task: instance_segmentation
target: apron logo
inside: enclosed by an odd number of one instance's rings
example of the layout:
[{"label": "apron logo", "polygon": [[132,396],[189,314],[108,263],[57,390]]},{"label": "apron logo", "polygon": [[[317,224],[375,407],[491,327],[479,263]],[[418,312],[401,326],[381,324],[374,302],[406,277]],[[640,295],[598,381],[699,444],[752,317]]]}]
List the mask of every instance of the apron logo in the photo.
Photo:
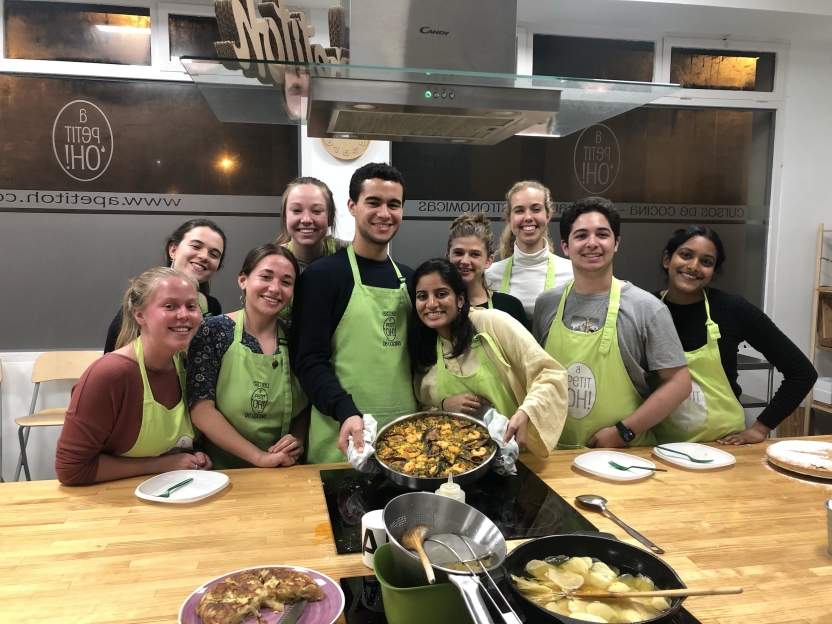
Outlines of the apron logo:
[{"label": "apron logo", "polygon": [[698,429],[704,425],[707,414],[707,405],[705,395],[701,387],[697,382],[692,380],[692,391],[688,398],[670,415],[671,421],[678,427],[685,431],[689,432]]},{"label": "apron logo", "polygon": [[397,338],[396,311],[385,311],[381,314],[385,317],[382,327],[386,340],[383,341],[383,346],[401,346],[401,341],[394,340]]},{"label": "apron logo", "polygon": [[253,391],[251,398],[251,409],[256,414],[261,414],[265,411],[268,400],[268,393],[262,387],[258,387]]},{"label": "apron logo", "polygon": [[568,378],[568,416],[579,420],[585,418],[592,410],[596,397],[596,382],[595,377],[589,366],[577,361],[567,368]]}]

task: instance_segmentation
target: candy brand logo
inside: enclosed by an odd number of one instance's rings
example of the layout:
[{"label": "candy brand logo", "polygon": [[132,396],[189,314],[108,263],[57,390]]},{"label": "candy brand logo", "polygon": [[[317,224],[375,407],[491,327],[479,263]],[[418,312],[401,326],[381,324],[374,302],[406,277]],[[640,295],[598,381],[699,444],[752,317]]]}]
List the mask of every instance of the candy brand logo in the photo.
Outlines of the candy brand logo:
[{"label": "candy brand logo", "polygon": [[383,330],[385,335],[387,339],[391,341],[395,339],[397,334],[396,322],[394,317],[387,317],[384,321],[383,326]]},{"label": "candy brand logo", "polygon": [[450,31],[434,30],[433,31],[430,27],[426,26],[421,28],[420,28],[419,32],[423,34],[448,35]]},{"label": "candy brand logo", "polygon": [[253,391],[251,398],[251,409],[256,414],[262,414],[264,411],[268,402],[268,393],[262,387],[258,387]]},{"label": "candy brand logo", "polygon": [[576,142],[574,154],[574,170],[579,183],[584,190],[592,194],[597,195],[606,191],[615,183],[620,167],[620,148],[616,137],[610,128],[602,124],[596,124],[584,130]]},{"label": "candy brand logo", "polygon": [[568,416],[579,420],[585,418],[592,410],[596,397],[596,381],[592,370],[586,365],[577,361],[567,368],[568,378]]},{"label": "candy brand logo", "polygon": [[[259,63],[253,66],[243,61],[283,61],[328,64],[346,64],[348,51],[342,48],[325,48],[319,44],[312,44],[311,39],[315,34],[315,29],[308,23],[304,12],[292,12],[286,7],[285,0],[277,0],[258,4],[256,13],[253,0],[216,0],[215,11],[222,41],[214,43],[217,54],[223,59],[240,59],[239,63],[228,66],[233,69],[242,69],[246,77],[255,77],[265,84],[283,85],[286,66]],[[313,71],[325,72],[319,68]]]},{"label": "candy brand logo", "polygon": [[113,141],[112,130],[108,120],[102,110],[90,102],[82,100],[76,100],[65,105],[58,114],[53,125],[53,149],[60,166],[70,177],[83,182],[95,180],[105,172],[111,162],[113,151]]}]

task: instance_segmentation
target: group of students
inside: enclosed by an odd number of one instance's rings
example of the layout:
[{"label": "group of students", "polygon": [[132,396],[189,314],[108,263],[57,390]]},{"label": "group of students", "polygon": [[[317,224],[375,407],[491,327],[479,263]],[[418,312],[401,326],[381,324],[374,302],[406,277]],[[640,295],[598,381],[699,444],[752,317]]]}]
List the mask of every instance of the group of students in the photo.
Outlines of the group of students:
[{"label": "group of students", "polygon": [[[330,189],[316,178],[298,178],[283,193],[281,237],[250,250],[238,275],[241,309],[225,315],[207,285],[224,258],[226,238],[213,221],[195,220],[182,225],[166,242],[167,268],[152,269],[133,280],[108,334],[107,354],[88,369],[75,387],[56,454],[56,471],[62,483],[81,484],[178,469],[272,467],[344,461],[350,440],[362,452],[365,413],[382,425],[401,415],[432,409],[481,416],[490,408],[509,418],[504,437],[544,457],[554,448],[621,447],[681,441],[759,442],[800,404],[818,376],[809,361],[766,315],[743,298],[708,287],[726,257],[716,232],[697,225],[675,231],[660,257],[669,288],[653,295],[613,276],[613,259],[620,242],[620,217],[609,200],[593,197],[575,202],[560,218],[562,257],[553,253],[547,230],[554,211],[549,191],[537,181],[518,182],[507,192],[499,262],[494,263],[494,238],[485,216],[462,215],[451,226],[445,258],[428,260],[414,271],[391,260],[387,248],[401,225],[407,189],[401,173],[388,164],[372,163],[356,170],[350,182],[348,207],[356,222],[352,243],[331,237],[336,212]],[[737,380],[737,352],[742,341],[759,350],[785,378],[758,420],[746,429]]]}]

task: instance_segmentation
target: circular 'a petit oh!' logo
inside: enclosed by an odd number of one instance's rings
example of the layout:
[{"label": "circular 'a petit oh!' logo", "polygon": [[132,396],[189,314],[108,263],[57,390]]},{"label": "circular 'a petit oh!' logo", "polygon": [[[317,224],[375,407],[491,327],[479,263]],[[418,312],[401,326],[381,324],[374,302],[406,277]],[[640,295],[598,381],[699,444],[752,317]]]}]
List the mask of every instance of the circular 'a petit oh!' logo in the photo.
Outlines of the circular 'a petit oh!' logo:
[{"label": "circular 'a petit oh!' logo", "polygon": [[112,159],[114,143],[112,129],[108,120],[103,111],[93,103],[82,100],[75,100],[65,105],[58,114],[53,125],[53,147],[55,155],[61,167],[70,177],[83,182],[95,180],[105,172]]},{"label": "circular 'a petit oh!' logo", "polygon": [[251,398],[251,408],[254,413],[261,414],[265,411],[268,401],[268,394],[264,388],[256,388],[253,392]]},{"label": "circular 'a petit oh!' logo", "polygon": [[386,338],[389,342],[395,339],[397,334],[396,322],[394,317],[387,317],[383,324],[383,330]]},{"label": "circular 'a petit oh!' logo", "polygon": [[593,195],[599,195],[612,187],[618,175],[620,168],[620,148],[616,136],[610,128],[603,124],[597,124],[585,129],[580,135],[575,145],[574,158],[574,171],[581,187],[587,192]]},{"label": "circular 'a petit oh!' logo", "polygon": [[695,380],[691,380],[692,390],[688,398],[671,413],[670,420],[677,426],[683,430],[688,432],[696,430],[703,426],[707,417],[707,401],[704,393],[701,387]]},{"label": "circular 'a petit oh!' logo", "polygon": [[568,416],[578,420],[585,418],[592,410],[597,396],[595,375],[589,366],[581,362],[575,362],[567,368],[568,381],[567,385],[568,393]]}]

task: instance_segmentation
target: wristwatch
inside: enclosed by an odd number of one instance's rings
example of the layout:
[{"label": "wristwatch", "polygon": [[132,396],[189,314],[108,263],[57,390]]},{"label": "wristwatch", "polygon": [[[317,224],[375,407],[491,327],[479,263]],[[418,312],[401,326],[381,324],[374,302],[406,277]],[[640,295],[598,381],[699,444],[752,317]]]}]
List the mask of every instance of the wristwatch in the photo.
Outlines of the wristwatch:
[{"label": "wristwatch", "polygon": [[622,423],[624,422],[619,422],[614,425],[617,429],[623,440],[627,443],[631,442],[635,438],[636,434],[629,428]]}]

